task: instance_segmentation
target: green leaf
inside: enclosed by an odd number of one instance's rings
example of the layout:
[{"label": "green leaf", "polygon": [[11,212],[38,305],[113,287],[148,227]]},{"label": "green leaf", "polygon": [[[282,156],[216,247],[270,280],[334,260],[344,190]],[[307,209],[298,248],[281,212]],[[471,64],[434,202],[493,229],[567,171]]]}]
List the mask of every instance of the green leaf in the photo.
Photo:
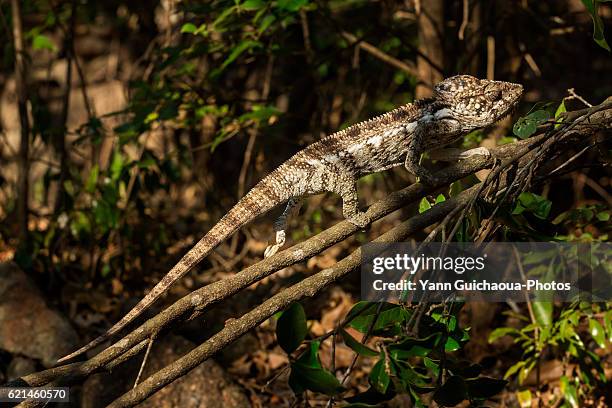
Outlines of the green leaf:
[{"label": "green leaf", "polygon": [[343,338],[346,345],[358,354],[366,356],[376,356],[380,353],[368,347],[364,344],[358,341],[354,338],[347,332],[343,329],[341,329],[341,334]]},{"label": "green leaf", "polygon": [[213,22],[212,25],[215,28],[219,29],[219,26],[231,15],[235,12],[237,8],[236,6],[226,8],[223,12],[222,11],[219,15]]},{"label": "green leaf", "polygon": [[[410,315],[404,308],[399,305],[386,304],[382,307],[380,312],[377,317],[376,311],[378,307],[375,303],[375,307],[369,313],[358,316],[352,319],[349,325],[354,328],[363,333],[367,332],[372,324],[373,320],[376,318],[372,331],[373,333],[393,325],[399,325],[407,320]],[[386,311],[385,309],[385,305],[392,305]]]},{"label": "green leaf", "polygon": [[532,359],[529,364],[525,364],[519,372],[518,375],[518,379],[520,385],[521,383],[521,386],[531,371],[535,366],[537,362],[537,360],[536,359]]},{"label": "green leaf", "polygon": [[467,389],[464,380],[458,376],[451,376],[444,384],[433,393],[433,398],[439,405],[447,407],[454,406],[458,404],[467,398]]},{"label": "green leaf", "polygon": [[537,217],[541,219],[545,219],[549,216],[552,205],[552,202],[541,196],[530,192],[524,192],[519,195],[517,204],[515,208],[512,213],[513,215],[517,215],[521,214],[525,211],[531,212]]},{"label": "green leaf", "polygon": [[259,122],[268,121],[271,117],[279,115],[280,111],[276,108],[272,106],[266,106],[254,105],[251,112],[244,114],[239,117],[239,121],[254,120]]},{"label": "green leaf", "polygon": [[308,332],[305,313],[303,307],[298,303],[293,303],[288,309],[284,311],[278,320],[276,330],[277,339],[280,346],[287,354],[289,354],[296,350],[305,338]]},{"label": "green leaf", "polygon": [[392,357],[399,360],[406,359],[406,360],[411,357],[426,357],[436,346],[438,344],[441,337],[439,333],[437,334],[432,334],[424,338],[419,338],[407,337],[396,343],[389,346],[388,348]]},{"label": "green leaf", "polygon": [[524,266],[538,264],[545,262],[548,262],[558,255],[558,249],[555,249],[543,251],[532,251],[527,253],[521,254],[521,260]]},{"label": "green leaf", "polygon": [[338,379],[330,372],[322,368],[316,368],[305,365],[299,362],[291,363],[291,371],[289,383],[295,393],[300,393],[304,390],[309,390],[322,393],[328,395],[335,395],[345,390],[344,388],[340,383]]},{"label": "green leaf", "polygon": [[196,32],[197,30],[197,28],[195,24],[191,23],[185,23],[181,28],[180,32],[183,33],[188,33],[192,34]]},{"label": "green leaf", "polygon": [[[562,100],[555,112],[555,116],[554,114],[555,120],[557,122],[561,120],[560,117],[561,114],[567,111],[564,102],[564,100]],[[555,129],[561,126],[560,122],[554,125]]]},{"label": "green leaf", "polygon": [[435,361],[428,357],[424,357],[423,360],[424,366],[432,370],[433,373],[436,377],[439,373],[439,364],[435,362]]},{"label": "green leaf", "polygon": [[287,11],[294,12],[298,11],[304,6],[308,4],[308,0],[278,0],[276,5],[279,9]]},{"label": "green leaf", "polygon": [[537,126],[543,123],[550,118],[549,112],[545,110],[538,110],[523,117],[519,118],[513,127],[513,134],[522,139],[527,138],[537,131]]},{"label": "green leaf", "polygon": [[244,9],[248,11],[253,11],[258,10],[263,7],[264,7],[266,3],[262,0],[247,0],[240,6]]},{"label": "green leaf", "polygon": [[517,372],[523,367],[525,366],[526,362],[524,361],[520,361],[510,367],[506,372],[504,376],[504,379],[508,379],[509,378]]},{"label": "green leaf", "polygon": [[[365,301],[359,301],[353,306],[347,315],[345,319],[346,322],[349,323],[358,316],[367,316],[374,315],[378,309],[379,303],[375,302]],[[382,313],[382,311],[397,307],[397,305],[389,303],[383,303],[380,310]]]},{"label": "green leaf", "polygon": [[87,192],[92,193],[95,191],[98,179],[99,172],[99,168],[98,164],[95,164],[92,168],[89,175],[85,185],[85,188]]},{"label": "green leaf", "polygon": [[213,71],[212,76],[217,76],[243,53],[249,50],[257,47],[261,47],[262,45],[259,41],[249,40],[243,40],[237,45],[233,48],[229,55],[221,65],[221,66]]},{"label": "green leaf", "polygon": [[261,34],[269,28],[272,23],[276,20],[276,16],[272,14],[267,14],[262,20],[259,26],[258,32]]},{"label": "green leaf", "polygon": [[445,201],[446,199],[444,195],[443,194],[439,194],[436,198],[435,200],[435,204],[437,204]]},{"label": "green leaf", "polygon": [[392,359],[390,363],[393,368],[393,372],[397,373],[396,377],[400,379],[404,385],[404,387],[414,385],[418,387],[426,387],[429,382],[429,377],[425,375],[421,374],[414,370],[410,364],[404,361],[396,361]]},{"label": "green leaf", "polygon": [[605,313],[604,318],[604,323],[606,330],[608,334],[608,341],[612,342],[612,310],[609,310]]},{"label": "green leaf", "polygon": [[606,338],[604,330],[601,324],[596,319],[592,318],[589,321],[589,331],[591,335],[597,344],[602,348],[606,348]]},{"label": "green leaf", "polygon": [[507,380],[501,380],[488,377],[482,377],[478,378],[465,380],[467,388],[468,395],[472,398],[484,399],[488,399],[497,394],[501,392],[507,384]]},{"label": "green leaf", "polygon": [[419,205],[419,213],[422,213],[430,209],[431,208],[431,204],[429,202],[426,197],[423,197],[420,202]]},{"label": "green leaf", "polygon": [[571,385],[567,377],[563,375],[560,379],[560,390],[564,397],[565,401],[569,403],[572,408],[579,408],[579,402],[575,386]]},{"label": "green leaf", "polygon": [[113,155],[113,158],[110,167],[111,179],[114,181],[118,180],[120,176],[124,166],[124,163],[122,155],[120,151],[116,150]]},{"label": "green leaf", "polygon": [[385,394],[387,390],[390,383],[390,378],[389,374],[386,369],[385,364],[385,358],[383,354],[381,354],[381,357],[371,370],[369,376],[369,380],[372,386],[381,394]]},{"label": "green leaf", "polygon": [[610,47],[606,41],[604,34],[604,26],[601,18],[598,13],[598,0],[581,0],[587,11],[590,15],[593,21],[593,38],[596,43],[601,47],[605,49],[610,52],[611,51]]},{"label": "green leaf", "polygon": [[297,361],[305,365],[316,368],[318,367],[322,367],[318,357],[318,353],[320,346],[320,341],[313,341],[308,343],[307,349],[304,352],[298,359]]},{"label": "green leaf", "polygon": [[532,306],[536,321],[541,327],[547,327],[552,325],[552,321],[553,303],[545,301],[533,301]]},{"label": "green leaf", "polygon": [[79,211],[80,212],[76,212],[72,221],[70,224],[70,229],[73,236],[83,239],[91,233],[91,224],[89,219],[84,213]]},{"label": "green leaf", "polygon": [[530,390],[528,389],[521,391],[516,393],[517,399],[519,403],[520,408],[531,408],[532,406],[532,395]]},{"label": "green leaf", "polygon": [[57,48],[53,42],[47,36],[40,34],[38,34],[33,37],[32,44],[32,46],[34,50],[44,50],[55,51],[58,49]]},{"label": "green leaf", "polygon": [[461,347],[458,341],[451,337],[448,337],[445,344],[445,351],[450,352],[458,350]]}]

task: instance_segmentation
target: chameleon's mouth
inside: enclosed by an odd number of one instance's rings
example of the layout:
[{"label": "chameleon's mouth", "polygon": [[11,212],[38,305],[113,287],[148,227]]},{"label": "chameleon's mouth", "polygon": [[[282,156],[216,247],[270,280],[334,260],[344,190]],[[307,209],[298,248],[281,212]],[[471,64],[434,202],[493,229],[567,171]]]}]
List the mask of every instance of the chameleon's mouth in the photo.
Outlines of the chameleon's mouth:
[{"label": "chameleon's mouth", "polygon": [[496,119],[494,123],[497,123],[503,119],[514,114],[518,110],[519,102],[524,92],[523,86],[519,84],[511,83],[510,88],[507,93],[512,97],[506,98],[507,109],[500,113]]}]

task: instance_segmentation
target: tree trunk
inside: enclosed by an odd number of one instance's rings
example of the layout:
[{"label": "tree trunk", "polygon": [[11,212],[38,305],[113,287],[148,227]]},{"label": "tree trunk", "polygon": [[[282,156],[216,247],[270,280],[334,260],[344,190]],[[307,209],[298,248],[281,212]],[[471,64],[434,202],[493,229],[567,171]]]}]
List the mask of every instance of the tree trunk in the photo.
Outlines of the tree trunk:
[{"label": "tree trunk", "polygon": [[433,64],[444,69],[444,49],[443,45],[444,23],[444,0],[429,0],[425,1],[417,1],[417,15],[419,46],[419,50],[422,55],[417,57],[417,68],[419,75],[419,83],[416,89],[416,98],[425,98],[431,96],[431,90],[432,86],[443,79],[443,75],[435,69],[432,65]]},{"label": "tree trunk", "polygon": [[11,0],[13,27],[13,34],[15,58],[15,67],[16,89],[18,97],[18,108],[20,120],[21,134],[19,157],[19,169],[17,191],[17,209],[19,229],[19,239],[22,246],[27,243],[28,233],[28,202],[29,182],[28,178],[29,172],[29,122],[27,104],[28,100],[26,78],[25,52],[23,38],[23,33],[21,19],[20,0]]}]

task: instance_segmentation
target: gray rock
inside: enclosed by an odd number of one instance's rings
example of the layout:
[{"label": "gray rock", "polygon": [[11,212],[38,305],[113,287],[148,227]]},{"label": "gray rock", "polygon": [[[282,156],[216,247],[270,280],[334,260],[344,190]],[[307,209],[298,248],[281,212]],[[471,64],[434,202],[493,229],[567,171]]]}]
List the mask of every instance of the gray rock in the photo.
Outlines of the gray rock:
[{"label": "gray rock", "polygon": [[19,356],[15,356],[10,362],[8,366],[7,371],[8,381],[13,380],[36,371],[36,362],[31,359]]}]

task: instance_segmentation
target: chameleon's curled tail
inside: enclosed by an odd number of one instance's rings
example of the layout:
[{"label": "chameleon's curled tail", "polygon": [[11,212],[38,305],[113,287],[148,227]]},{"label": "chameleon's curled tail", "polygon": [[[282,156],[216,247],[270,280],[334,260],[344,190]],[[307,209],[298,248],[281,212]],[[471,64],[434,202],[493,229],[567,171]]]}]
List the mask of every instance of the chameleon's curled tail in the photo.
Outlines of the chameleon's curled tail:
[{"label": "chameleon's curled tail", "polygon": [[280,190],[274,187],[278,186],[277,172],[274,172],[261,181],[252,189],[198,242],[180,260],[144,298],[121,319],[106,332],[78,350],[58,360],[58,364],[83,353],[97,346],[122,329],[147,309],[175,282],[182,277],[210,253],[213,249],[243,226],[258,216],[263,214],[282,202],[286,201],[289,197],[280,197],[275,193]]}]

